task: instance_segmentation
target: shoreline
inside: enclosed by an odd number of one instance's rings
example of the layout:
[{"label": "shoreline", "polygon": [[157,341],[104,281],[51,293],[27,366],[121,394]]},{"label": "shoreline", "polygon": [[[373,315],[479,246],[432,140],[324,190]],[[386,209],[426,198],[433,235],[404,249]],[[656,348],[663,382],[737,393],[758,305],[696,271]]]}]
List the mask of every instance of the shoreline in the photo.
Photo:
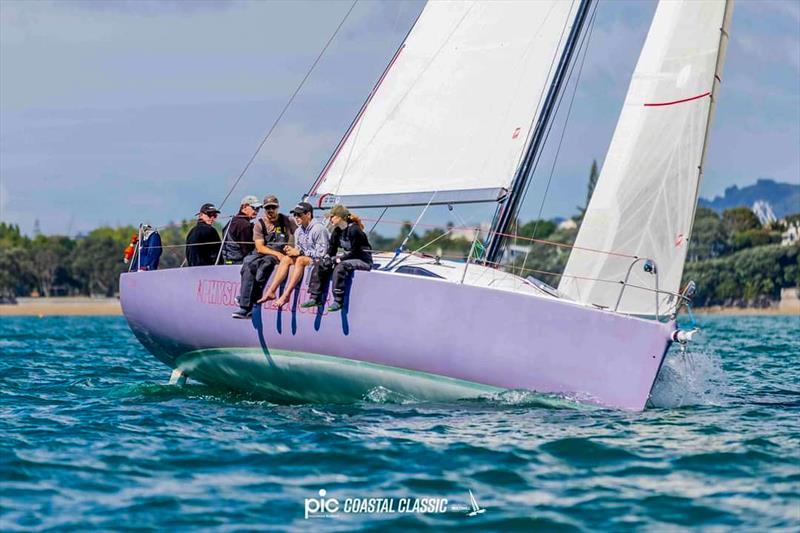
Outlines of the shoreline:
[{"label": "shoreline", "polygon": [[17,304],[0,304],[0,316],[34,316],[38,317],[53,316],[123,316],[119,298],[62,297],[52,297],[50,298],[17,298]]},{"label": "shoreline", "polygon": [[[50,298],[19,298],[17,304],[0,304],[0,316],[122,316],[122,309],[118,298],[62,297],[52,297]],[[790,307],[746,308],[713,306],[693,309],[693,313],[697,315],[754,316],[800,316],[800,308],[794,309]]]},{"label": "shoreline", "polygon": [[773,307],[765,308],[746,308],[732,307],[713,306],[709,307],[693,308],[692,312],[696,315],[714,315],[737,316],[800,316],[800,309],[782,308]]}]

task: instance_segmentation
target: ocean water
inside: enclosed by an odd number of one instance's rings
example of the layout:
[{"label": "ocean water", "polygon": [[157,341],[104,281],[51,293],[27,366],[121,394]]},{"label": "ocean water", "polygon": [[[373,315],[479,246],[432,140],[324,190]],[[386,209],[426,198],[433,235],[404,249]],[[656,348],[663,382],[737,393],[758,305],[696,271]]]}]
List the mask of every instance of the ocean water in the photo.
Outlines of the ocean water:
[{"label": "ocean water", "polygon": [[[1,318],[0,323],[0,530],[80,530],[412,530],[670,531],[687,529],[756,531],[800,529],[800,317],[700,317],[701,335],[687,352],[673,348],[653,393],[653,407],[639,414],[580,405],[569,400],[514,390],[491,398],[445,404],[425,403],[379,388],[354,405],[280,405],[198,384],[167,386],[168,371],[140,346],[122,318]],[[392,503],[392,513],[346,513],[343,508],[361,498],[382,498],[373,505]],[[399,506],[428,501],[440,506],[446,497],[446,512],[402,513]],[[483,512],[470,516],[470,490]]]}]

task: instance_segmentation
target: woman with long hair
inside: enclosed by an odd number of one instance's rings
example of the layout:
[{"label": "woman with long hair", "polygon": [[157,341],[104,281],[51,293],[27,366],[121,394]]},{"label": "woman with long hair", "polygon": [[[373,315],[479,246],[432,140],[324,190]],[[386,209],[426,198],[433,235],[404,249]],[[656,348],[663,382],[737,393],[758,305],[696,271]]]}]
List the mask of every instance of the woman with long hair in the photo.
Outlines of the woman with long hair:
[{"label": "woman with long hair", "polygon": [[[310,300],[301,305],[305,308],[323,306],[325,299],[323,289],[327,287],[328,282],[332,279],[334,303],[328,308],[329,313],[341,310],[344,306],[345,288],[347,277],[355,270],[370,271],[372,266],[371,247],[364,229],[364,225],[360,218],[352,213],[343,205],[337,204],[331,210],[329,216],[333,228],[326,255],[316,262],[311,275],[309,286]],[[341,247],[343,251],[342,255],[336,255]]]}]

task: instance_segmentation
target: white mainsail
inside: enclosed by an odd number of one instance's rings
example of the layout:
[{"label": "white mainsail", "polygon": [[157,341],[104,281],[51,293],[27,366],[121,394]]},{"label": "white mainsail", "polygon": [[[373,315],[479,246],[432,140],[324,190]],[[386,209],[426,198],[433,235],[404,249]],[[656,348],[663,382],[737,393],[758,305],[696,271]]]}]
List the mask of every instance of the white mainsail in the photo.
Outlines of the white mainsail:
[{"label": "white mainsail", "polygon": [[516,171],[528,141],[528,135],[540,112],[540,103],[550,85],[579,6],[579,0],[514,1],[443,1],[429,2],[310,192],[310,200],[325,203],[338,200],[354,207],[494,201],[504,195]]},{"label": "white mainsail", "polygon": [[[659,290],[678,293],[691,232],[708,136],[721,76],[733,4],[732,0],[662,0],[659,4],[633,76],[620,118],[601,173],[559,286],[560,291],[576,301],[615,308],[625,276],[635,256],[652,260],[656,267]],[[634,265],[618,311],[640,315],[652,315],[656,313],[655,274],[645,271],[643,259]],[[660,294],[658,313],[668,312],[675,302],[668,294]],[[623,255],[612,255],[590,251],[586,249],[614,252]]]}]

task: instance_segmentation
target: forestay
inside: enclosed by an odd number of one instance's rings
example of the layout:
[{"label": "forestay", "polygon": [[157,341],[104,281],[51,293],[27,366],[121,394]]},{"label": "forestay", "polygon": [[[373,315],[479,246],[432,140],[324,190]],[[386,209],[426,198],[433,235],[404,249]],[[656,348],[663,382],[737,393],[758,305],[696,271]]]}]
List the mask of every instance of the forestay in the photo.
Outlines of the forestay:
[{"label": "forestay", "polygon": [[531,129],[538,116],[541,99],[552,81],[554,66],[562,52],[578,6],[578,1],[522,1],[429,2],[310,192],[310,199],[318,203],[341,201],[353,207],[494,201],[503,197],[517,169]]},{"label": "forestay", "polygon": [[[614,308],[619,297],[621,285],[632,262],[632,258],[588,251],[581,248],[610,251],[651,259],[656,264],[659,289],[675,293],[679,290],[696,204],[709,128],[719,87],[733,1],[717,0],[660,1],[638,63],[602,171],[559,286],[561,292],[578,301]],[[623,312],[651,316],[656,311],[655,274],[644,271],[644,260],[634,265],[618,310]],[[675,302],[668,294],[660,294],[659,313],[668,312]]]}]

